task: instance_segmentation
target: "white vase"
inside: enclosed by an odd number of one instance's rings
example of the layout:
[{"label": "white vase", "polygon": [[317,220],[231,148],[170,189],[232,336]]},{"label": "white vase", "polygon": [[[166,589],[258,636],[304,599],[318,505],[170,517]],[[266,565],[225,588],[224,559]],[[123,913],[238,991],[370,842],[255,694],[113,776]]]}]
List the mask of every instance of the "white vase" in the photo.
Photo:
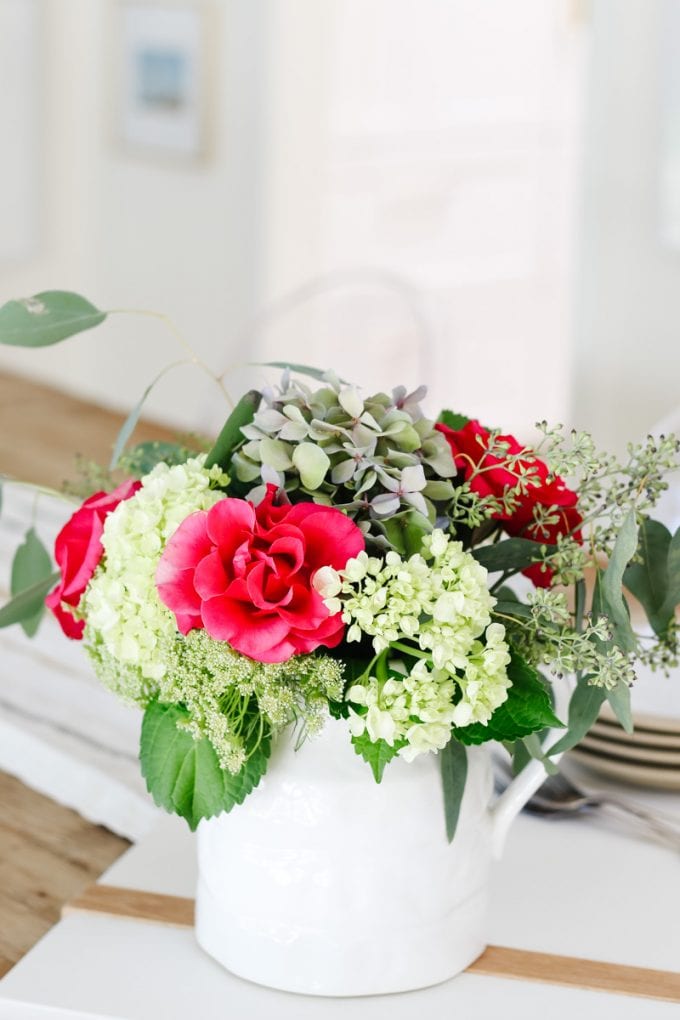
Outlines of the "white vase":
[{"label": "white vase", "polygon": [[485,917],[490,865],[514,816],[545,776],[542,765],[533,762],[491,809],[492,778],[486,749],[468,748],[468,776],[455,839],[447,843],[438,756],[427,753],[409,764],[398,758],[387,765],[381,785],[375,784],[369,766],[355,754],[345,723],[329,719],[323,732],[295,751],[290,738],[282,738],[275,746],[266,776],[254,792],[229,813],[201,822],[198,832],[199,875],[195,931],[201,947],[236,975],[273,988],[318,995],[349,996],[406,991],[442,982],[465,969],[485,948]]}]

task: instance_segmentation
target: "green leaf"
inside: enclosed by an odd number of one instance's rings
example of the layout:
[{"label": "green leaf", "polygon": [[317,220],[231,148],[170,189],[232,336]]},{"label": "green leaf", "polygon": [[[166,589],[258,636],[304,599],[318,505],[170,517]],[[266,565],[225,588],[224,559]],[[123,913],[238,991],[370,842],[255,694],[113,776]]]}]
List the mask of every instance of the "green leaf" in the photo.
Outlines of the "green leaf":
[{"label": "green leaf", "polygon": [[640,526],[637,553],[642,561],[630,563],[626,568],[623,575],[623,584],[643,605],[650,623],[657,634],[664,630],[659,614],[668,593],[668,552],[671,541],[671,533],[663,524],[645,517]]},{"label": "green leaf", "polygon": [[414,510],[397,514],[382,522],[382,527],[386,536],[395,549],[404,556],[409,557],[415,553],[420,553],[422,549],[422,540],[424,536],[432,531],[432,526],[425,516]]},{"label": "green leaf", "polygon": [[455,431],[462,429],[471,419],[468,417],[459,413],[444,409],[441,412],[438,418],[438,423],[442,423]]},{"label": "green leaf", "polygon": [[550,749],[547,753],[551,755],[569,750],[581,741],[597,718],[606,695],[604,688],[589,684],[587,676],[580,679],[570,699],[567,731]]},{"label": "green leaf", "polygon": [[[521,570],[529,566],[533,563],[542,561],[545,557],[542,552],[543,544],[525,538],[514,537],[502,540],[494,544],[475,548],[470,551],[475,559],[490,572],[517,570]],[[554,546],[546,545],[546,556],[555,550]]]},{"label": "green leaf", "polygon": [[261,393],[256,390],[251,390],[244,395],[230,414],[205,462],[206,469],[218,464],[224,471],[228,470],[233,452],[244,438],[241,432],[241,428],[251,423],[261,401]]},{"label": "green leaf", "polygon": [[450,844],[453,840],[456,830],[467,777],[467,755],[466,748],[456,740],[451,739],[439,753],[447,837]]},{"label": "green leaf", "polygon": [[491,612],[505,617],[509,616],[519,620],[532,618],[532,612],[531,607],[517,600],[509,600],[499,599]]},{"label": "green leaf", "polygon": [[157,464],[162,462],[172,466],[185,463],[189,458],[196,456],[196,452],[182,445],[163,441],[148,441],[139,444],[124,454],[118,463],[128,473],[134,477],[140,478],[149,473]]},{"label": "green leaf", "polygon": [[397,756],[399,750],[407,743],[403,740],[397,741],[392,746],[382,739],[374,742],[370,738],[368,732],[364,731],[361,735],[352,737],[352,743],[356,751],[371,767],[376,782],[380,784],[386,764]]},{"label": "green leaf", "polygon": [[547,727],[560,727],[564,724],[555,716],[548,692],[537,671],[522,658],[515,650],[511,648],[511,661],[506,671],[512,682],[506,701],[496,709],[487,725],[476,723],[452,730],[454,738],[465,744],[480,744],[490,740],[511,742]]},{"label": "green leaf", "polygon": [[592,611],[595,619],[602,614],[606,615],[612,626],[614,643],[624,651],[631,652],[636,649],[636,640],[631,628],[629,610],[623,594],[622,586],[624,573],[627,565],[634,555],[637,547],[637,537],[638,529],[635,518],[635,514],[632,510],[625,519],[617,536],[606,570],[597,572]]},{"label": "green leaf", "polygon": [[145,389],[140,399],[130,412],[119,432],[113,450],[109,467],[110,472],[115,470],[118,466],[126,444],[133,433],[138,421],[144,404],[150,393],[155,386],[166,373],[179,365],[175,362],[166,366]]},{"label": "green leaf", "polygon": [[615,688],[606,690],[606,698],[613,710],[617,718],[626,732],[632,735],[634,727],[631,704],[631,694],[629,685],[620,679]]},{"label": "green leaf", "polygon": [[674,617],[676,607],[680,602],[680,527],[671,539],[668,551],[667,565],[668,577],[668,589],[666,598],[660,610],[660,617],[670,622]]},{"label": "green leaf", "polygon": [[680,528],[673,537],[669,530],[661,523],[644,517],[640,526],[637,553],[641,561],[630,563],[623,574],[623,584],[642,604],[652,627],[657,635],[663,637],[674,617],[676,607],[680,601]]},{"label": "green leaf", "polygon": [[[290,371],[299,374],[305,375],[319,381],[326,381],[325,377],[328,371],[305,365],[288,362],[274,361],[265,363],[249,363],[255,367],[272,367]],[[345,385],[350,385],[346,380],[339,378],[338,381]]]},{"label": "green leaf", "polygon": [[14,596],[7,604],[0,609],[0,629],[33,617],[39,612],[49,591],[57,582],[62,575],[57,571],[38,581],[23,591]]},{"label": "green leaf", "polygon": [[146,709],[142,726],[140,753],[141,769],[149,791],[158,805],[185,818],[191,830],[195,830],[200,820],[228,811],[238,804],[256,787],[266,770],[270,749],[270,738],[266,735],[237,774],[233,775],[220,767],[215,751],[207,738],[195,741],[187,730],[179,728],[177,724],[186,722],[190,714],[182,706],[151,701]]},{"label": "green leaf", "polygon": [[[12,563],[11,580],[11,594],[15,596],[37,583],[41,582],[51,575],[52,563],[49,553],[37,535],[35,529],[31,527],[26,533],[23,543],[17,549]],[[20,622],[22,628],[28,637],[33,637],[39,626],[44,610],[44,600],[35,614],[29,617],[24,617]]]},{"label": "green leaf", "polygon": [[99,310],[87,300],[75,293],[64,291],[46,291],[24,299],[13,300],[0,307],[0,344],[33,348],[51,345],[78,333],[95,327],[105,320],[107,314]]}]

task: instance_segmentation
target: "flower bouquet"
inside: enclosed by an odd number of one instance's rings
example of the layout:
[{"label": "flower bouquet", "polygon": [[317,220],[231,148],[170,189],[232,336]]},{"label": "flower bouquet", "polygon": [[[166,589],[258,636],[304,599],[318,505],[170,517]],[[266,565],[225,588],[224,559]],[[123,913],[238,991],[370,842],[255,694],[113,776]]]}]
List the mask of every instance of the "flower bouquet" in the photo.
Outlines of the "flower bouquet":
[{"label": "flower bouquet", "polygon": [[[677,664],[676,604],[680,601],[680,537],[649,516],[679,458],[675,437],[650,438],[630,449],[625,462],[597,452],[589,435],[538,425],[540,441],[529,448],[498,427],[447,409],[432,420],[421,407],[426,388],[367,395],[330,372],[290,365],[278,384],[247,393],[235,404],[214,444],[129,443],[134,417],[123,427],[105,483],[76,509],[55,541],[56,573],[33,528],[16,554],[15,573],[30,562],[28,584],[0,612],[0,626],[18,622],[33,634],[44,602],[71,640],[80,640],[102,684],[143,711],[140,766],[155,802],[206,831],[202,869],[225,869],[213,826],[231,812],[226,840],[251,847],[235,864],[247,885],[255,844],[289,849],[307,877],[317,850],[290,850],[302,829],[321,825],[318,786],[332,765],[345,783],[331,834],[343,847],[345,869],[352,851],[338,835],[343,825],[362,846],[360,868],[371,868],[365,832],[397,842],[381,804],[394,802],[405,843],[424,831],[422,804],[434,798],[439,816],[431,824],[434,884],[440,859],[462,867],[453,850],[487,858],[487,849],[461,833],[467,797],[488,800],[488,774],[477,773],[481,744],[501,742],[521,775],[539,763],[532,789],[555,757],[581,740],[607,700],[626,730],[632,729],[629,689],[639,660],[664,668]],[[0,308],[0,341],[32,347],[52,343],[102,322],[107,315],[73,293],[50,292]],[[447,962],[412,977],[346,986],[353,992],[415,987],[455,972]],[[326,985],[289,978],[291,956],[263,979],[283,987],[325,991]],[[633,632],[628,603],[631,595],[642,604],[651,628],[646,639]],[[231,937],[211,922],[203,944],[229,965],[234,958],[216,945]],[[299,822],[280,776],[295,772],[294,788],[310,810]],[[315,871],[312,885],[339,883],[344,912],[353,896],[327,861],[323,882]],[[266,954],[252,934],[259,921],[233,921],[252,954]],[[574,679],[568,706],[555,705],[554,682],[565,674]],[[203,900],[235,895],[232,870],[227,894],[215,878]],[[408,813],[409,775],[427,783]],[[467,812],[475,840],[486,824],[473,804]],[[304,923],[292,924],[290,900],[280,908],[306,949]],[[482,936],[459,954],[462,966],[484,945]],[[409,843],[410,859],[398,864],[424,873]],[[349,796],[363,803],[354,821]],[[327,945],[338,954],[337,930]]]}]

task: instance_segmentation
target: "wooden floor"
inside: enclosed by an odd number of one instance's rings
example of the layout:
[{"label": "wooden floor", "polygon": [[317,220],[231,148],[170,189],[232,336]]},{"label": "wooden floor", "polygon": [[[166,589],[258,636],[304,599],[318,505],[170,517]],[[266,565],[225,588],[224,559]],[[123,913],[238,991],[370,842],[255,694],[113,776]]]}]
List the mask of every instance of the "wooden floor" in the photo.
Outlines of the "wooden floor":
[{"label": "wooden floor", "polygon": [[62,904],[76,895],[99,876],[129,846],[128,842],[105,829],[87,822],[74,812],[29,789],[15,778],[0,772],[0,976],[7,972],[58,919]]},{"label": "wooden floor", "polygon": [[[125,417],[18,377],[0,373],[0,474],[57,488],[75,476],[75,455],[106,465],[110,459],[112,448]],[[154,439],[173,440],[174,434],[160,426],[141,421],[135,433],[137,442]]]},{"label": "wooden floor", "polygon": [[[26,787],[16,779],[0,771],[0,975],[4,974],[58,919],[61,906],[98,877],[129,845],[126,841]],[[27,381],[0,373],[0,474],[59,488],[64,480],[74,478],[74,452],[106,465],[123,417]],[[142,423],[135,434],[138,440],[171,438],[172,434],[152,424]]]}]

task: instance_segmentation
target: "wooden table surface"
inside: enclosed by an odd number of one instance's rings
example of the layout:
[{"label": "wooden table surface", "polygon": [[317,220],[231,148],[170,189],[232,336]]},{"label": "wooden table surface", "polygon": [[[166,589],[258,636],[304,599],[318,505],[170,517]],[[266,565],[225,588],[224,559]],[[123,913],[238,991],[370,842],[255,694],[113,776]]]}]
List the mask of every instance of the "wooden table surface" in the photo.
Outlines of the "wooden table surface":
[{"label": "wooden table surface", "polygon": [[[91,824],[72,811],[35,792],[10,775],[0,772],[0,977],[58,920],[61,906],[88,886],[129,846],[128,842],[102,827]],[[106,464],[124,417],[16,376],[0,373],[0,474],[53,487],[75,477],[74,454]],[[172,432],[147,422],[140,424],[134,436],[139,440],[174,438]]]}]

